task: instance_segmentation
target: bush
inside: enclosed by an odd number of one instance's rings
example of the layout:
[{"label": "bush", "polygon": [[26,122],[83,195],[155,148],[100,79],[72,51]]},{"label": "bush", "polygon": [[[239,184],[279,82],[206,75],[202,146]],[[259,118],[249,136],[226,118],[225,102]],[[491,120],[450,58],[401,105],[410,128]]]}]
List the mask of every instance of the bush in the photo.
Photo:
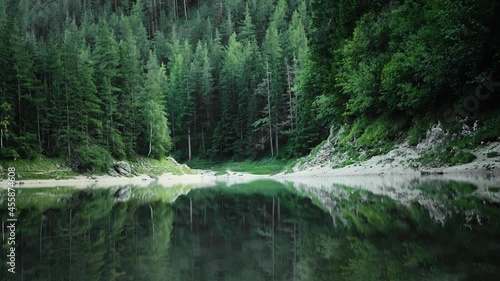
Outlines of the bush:
[{"label": "bush", "polygon": [[488,152],[487,154],[487,158],[494,158],[500,155],[499,154],[499,153],[495,151],[491,151],[493,152]]},{"label": "bush", "polygon": [[21,158],[15,149],[6,148],[2,148],[4,149],[0,149],[0,159],[11,160],[15,160],[13,159]]},{"label": "bush", "polygon": [[449,161],[449,162],[452,166],[461,164],[465,164],[469,163],[473,161],[477,158],[473,153],[469,152],[459,151],[459,152],[454,155],[456,156],[451,157]]},{"label": "bush", "polygon": [[113,159],[110,153],[105,149],[99,146],[95,145],[89,146],[83,146],[76,149],[76,165],[79,170],[83,172],[102,173],[107,173],[112,165],[113,163]]}]

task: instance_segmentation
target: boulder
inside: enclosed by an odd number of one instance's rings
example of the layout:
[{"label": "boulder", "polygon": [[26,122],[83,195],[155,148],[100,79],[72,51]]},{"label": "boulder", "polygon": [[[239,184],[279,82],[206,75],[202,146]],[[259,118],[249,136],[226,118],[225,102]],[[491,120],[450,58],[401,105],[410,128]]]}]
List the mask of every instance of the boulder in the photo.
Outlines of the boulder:
[{"label": "boulder", "polygon": [[131,168],[129,163],[124,161],[119,161],[114,164],[114,170],[121,175],[125,175],[127,176],[131,174],[132,172]]}]

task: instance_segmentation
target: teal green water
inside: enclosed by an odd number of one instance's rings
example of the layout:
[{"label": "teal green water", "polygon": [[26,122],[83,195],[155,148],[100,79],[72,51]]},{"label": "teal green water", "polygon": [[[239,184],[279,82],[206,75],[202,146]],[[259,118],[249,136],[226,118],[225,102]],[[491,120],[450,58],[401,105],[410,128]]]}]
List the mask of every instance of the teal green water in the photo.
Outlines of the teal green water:
[{"label": "teal green water", "polygon": [[343,186],[333,186],[329,189],[304,188],[295,184],[262,180],[248,183],[229,186],[222,184],[214,187],[191,189],[182,185],[167,189],[157,185],[143,188],[129,186],[106,189],[75,190],[70,188],[46,189],[18,189],[15,234],[16,248],[15,273],[8,272],[9,266],[5,261],[9,255],[6,198],[2,194],[0,215],[4,225],[0,280],[84,280],[88,281],[129,280],[151,281],[168,280],[315,280],[500,280],[500,204],[495,199],[495,191],[478,194],[476,186],[454,182],[418,184],[410,189],[419,194],[410,200],[388,195],[377,195],[362,189]]}]

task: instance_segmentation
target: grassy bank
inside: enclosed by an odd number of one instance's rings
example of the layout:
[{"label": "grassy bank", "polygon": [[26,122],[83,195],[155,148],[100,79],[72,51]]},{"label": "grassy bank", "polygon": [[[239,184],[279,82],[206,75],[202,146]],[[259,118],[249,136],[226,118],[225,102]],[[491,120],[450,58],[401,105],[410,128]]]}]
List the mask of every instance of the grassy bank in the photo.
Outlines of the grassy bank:
[{"label": "grassy bank", "polygon": [[0,179],[4,180],[7,176],[7,169],[13,166],[16,170],[16,180],[20,181],[24,180],[39,179],[70,179],[75,177],[79,174],[69,167],[69,163],[64,159],[60,158],[48,158],[43,156],[39,156],[34,159],[0,160],[1,172]]},{"label": "grassy bank", "polygon": [[262,160],[253,161],[249,160],[241,161],[231,161],[219,163],[213,161],[201,159],[193,159],[192,161],[185,163],[194,169],[204,169],[216,171],[216,175],[223,175],[228,173],[228,171],[237,172],[247,173],[259,175],[271,175],[289,169],[291,162],[290,160],[283,160],[271,158],[260,159]]},{"label": "grassy bank", "polygon": [[[118,175],[114,171],[112,162],[106,164],[107,172],[95,171],[77,171],[73,169],[70,160],[62,158],[50,158],[43,156],[39,156],[33,159],[0,160],[0,179],[4,181],[7,177],[7,169],[13,166],[16,170],[16,181],[28,180],[51,179],[61,180],[74,178],[80,175],[85,175],[89,176],[110,174],[111,175]],[[132,170],[132,174],[146,174],[152,176],[158,176],[165,173],[171,173],[175,175],[192,174],[196,174],[188,166],[177,163],[173,158],[167,157],[161,160],[142,157],[137,159],[133,162],[129,163]]]}]

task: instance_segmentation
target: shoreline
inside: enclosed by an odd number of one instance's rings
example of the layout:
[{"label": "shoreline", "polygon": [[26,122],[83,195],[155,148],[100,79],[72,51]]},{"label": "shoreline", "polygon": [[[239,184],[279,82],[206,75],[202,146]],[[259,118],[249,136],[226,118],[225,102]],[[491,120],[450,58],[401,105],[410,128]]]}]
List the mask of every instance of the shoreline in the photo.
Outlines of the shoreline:
[{"label": "shoreline", "polygon": [[224,182],[230,185],[261,179],[268,179],[282,182],[287,181],[302,183],[311,181],[321,185],[343,184],[350,185],[371,185],[389,181],[396,185],[401,179],[410,180],[446,180],[463,181],[481,185],[500,187],[500,170],[496,169],[489,171],[481,169],[440,169],[425,171],[429,174],[424,174],[420,171],[407,168],[405,169],[399,168],[395,169],[380,167],[367,168],[361,165],[333,169],[326,167],[317,167],[306,170],[286,174],[282,172],[274,175],[257,175],[246,173],[228,171],[226,175],[215,175],[216,171],[206,170],[195,170],[196,174],[175,175],[170,173],[166,173],[154,178],[144,174],[132,177],[103,175],[90,177],[81,175],[73,179],[64,179],[60,180],[52,179],[26,180],[16,184],[16,188],[74,187],[78,189],[91,187],[103,188],[121,185],[134,185],[140,187],[146,187],[153,184],[158,184],[167,187],[178,185],[191,185],[199,187],[213,186],[220,182]]},{"label": "shoreline", "polygon": [[[315,182],[319,185],[323,182],[340,184],[345,183],[368,184],[378,178],[432,179],[452,180],[465,181],[482,185],[487,184],[482,179],[487,178],[488,184],[500,188],[500,157],[490,158],[486,156],[488,151],[500,151],[500,142],[493,142],[476,150],[477,159],[469,163],[454,166],[434,168],[414,164],[419,155],[415,150],[403,145],[385,154],[371,157],[365,161],[338,168],[332,168],[333,162],[325,161],[320,161],[313,164],[307,163],[300,167],[295,167],[292,173],[281,172],[273,175],[257,175],[241,172],[235,172],[228,169],[225,175],[216,175],[216,171],[196,169],[191,170],[196,174],[189,174],[175,175],[171,173],[165,173],[159,176],[150,176],[146,174],[141,174],[137,176],[101,175],[91,176],[79,175],[72,179],[46,179],[17,181],[16,188],[54,187],[71,186],[76,188],[97,187],[109,187],[119,185],[134,185],[142,187],[146,187],[152,184],[158,184],[168,187],[181,184],[200,187],[207,186],[213,186],[220,182],[231,184],[251,181],[258,179],[268,179],[280,181],[289,181],[302,183],[306,181]],[[176,165],[180,166],[174,159]]]}]

